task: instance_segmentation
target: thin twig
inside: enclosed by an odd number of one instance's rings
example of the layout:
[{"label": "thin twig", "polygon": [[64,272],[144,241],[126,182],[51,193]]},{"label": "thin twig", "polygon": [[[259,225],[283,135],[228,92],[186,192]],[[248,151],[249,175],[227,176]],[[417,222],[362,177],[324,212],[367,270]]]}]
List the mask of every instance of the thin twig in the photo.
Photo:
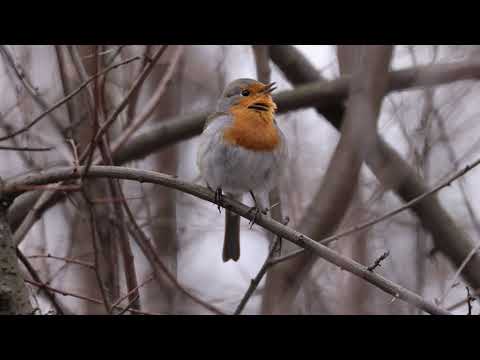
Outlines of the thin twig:
[{"label": "thin twig", "polygon": [[[48,208],[48,204],[55,202],[54,193],[44,193],[36,202],[32,210],[27,215],[14,235],[15,244],[18,246],[41,214],[41,212]],[[61,101],[53,106],[60,106],[62,103],[67,101],[71,98],[89,83],[96,79],[99,75],[105,74],[109,71],[115,68],[142,58],[138,56],[135,56],[124,61],[108,67],[83,82],[76,90],[72,92]],[[89,154],[87,150],[80,159],[76,154],[77,162],[84,161]],[[116,111],[117,113],[123,109],[119,106]],[[122,102],[124,107],[128,102]],[[56,184],[55,187],[62,186],[61,184]],[[72,55],[73,60],[77,58]],[[157,55],[162,55],[158,51]],[[124,99],[128,100],[128,96]]]},{"label": "thin twig", "polygon": [[[17,247],[16,251],[18,259],[23,263],[32,278],[39,283],[46,285],[42,281],[38,273],[28,260],[21,251]],[[56,311],[58,315],[63,315],[64,311],[53,294],[47,289],[44,286],[42,289],[44,293],[49,300],[52,304]]]},{"label": "thin twig", "polygon": [[[396,209],[374,219],[359,225],[356,225],[344,231],[320,240],[319,243],[323,245],[327,245],[341,238],[375,225],[392,217],[397,214],[406,210],[419,203],[427,197],[432,195],[444,188],[450,186],[452,182],[456,180],[480,164],[480,158],[478,160],[455,173],[446,180],[437,186],[406,203],[402,206]],[[305,252],[303,248],[286,255],[272,260],[274,264],[280,263],[293,258]],[[471,255],[477,250],[477,248],[472,248]],[[466,264],[461,268],[461,271]],[[470,260],[471,256],[468,257]]]},{"label": "thin twig", "polygon": [[44,152],[53,150],[56,147],[30,147],[26,146],[22,147],[14,146],[0,146],[0,150],[11,151],[31,152]]},{"label": "thin twig", "polygon": [[[26,74],[19,63],[15,60],[13,54],[12,55],[5,45],[0,47],[0,49],[6,58],[8,63],[13,70],[18,79],[26,89],[28,93],[41,109],[43,111],[47,110],[50,106],[42,97],[39,92],[37,87],[33,86],[28,79]],[[49,115],[52,119],[54,124],[59,132],[62,132],[60,119],[56,117],[54,113],[50,113]]]},{"label": "thin twig", "polygon": [[[33,280],[25,279],[25,282],[38,287],[47,289],[53,292],[58,293],[64,296],[68,296],[84,300],[96,304],[102,305],[105,303],[102,301],[97,299],[74,293],[54,288],[50,286],[42,284]],[[133,309],[129,309],[129,311],[139,314],[146,315],[165,315],[160,313],[153,313],[145,312]],[[124,308],[117,306],[116,309],[123,310]]]},{"label": "thin twig", "polygon": [[86,262],[79,260],[66,257],[60,257],[49,254],[45,254],[47,255],[31,255],[26,257],[30,259],[43,258],[56,259],[54,260],[64,261],[65,263],[69,263],[84,266],[90,269],[94,270],[95,266],[91,263]]},{"label": "thin twig", "polygon": [[[140,305],[139,301],[140,295],[138,291],[138,287],[135,263],[133,254],[130,246],[128,232],[124,218],[124,214],[121,207],[113,206],[112,208],[116,218],[119,223],[119,248],[123,260],[125,277],[131,306],[132,306],[138,310]],[[100,140],[100,150],[103,161],[109,165],[113,165],[112,156],[109,144],[108,133],[104,133]],[[128,205],[124,197],[120,183],[118,179],[109,179],[109,184],[113,198],[121,198],[127,207]],[[99,106],[103,118],[107,116],[102,101],[98,100],[96,95],[101,95],[95,90],[95,104]]]},{"label": "thin twig", "polygon": [[112,153],[115,153],[132,135],[136,131],[147,121],[149,117],[160,101],[165,91],[167,83],[168,83],[173,75],[180,58],[183,52],[183,46],[179,46],[174,50],[176,50],[172,57],[167,69],[156,90],[148,102],[143,107],[142,111],[132,122],[127,129],[126,129],[118,136],[116,141],[112,146]]},{"label": "thin twig", "polygon": [[83,161],[90,156],[101,137],[110,127],[124,109],[128,104],[130,98],[138,89],[141,86],[152,70],[154,66],[165,51],[169,45],[163,45],[153,56],[151,60],[147,63],[142,71],[135,80],[127,93],[110,117],[103,123],[92,139],[92,141],[89,145],[84,151],[80,157],[80,160]]},{"label": "thin twig", "polygon": [[148,259],[155,273],[157,280],[161,280],[163,274],[177,289],[181,293],[210,311],[216,314],[223,315],[223,312],[212,305],[204,301],[193,294],[181,285],[173,274],[169,270],[158,255],[155,249],[145,234],[136,221],[131,209],[127,206],[126,202],[123,202],[126,213],[132,225],[132,234],[134,239],[146,258]]},{"label": "thin twig", "polygon": [[[277,235],[276,239],[273,245],[270,250],[268,255],[265,261],[255,278],[251,280],[250,284],[247,290],[236,309],[234,312],[234,315],[240,315],[244,308],[256,289],[257,289],[260,283],[267,271],[272,265],[272,260],[274,255],[278,250],[281,243],[281,237]],[[284,225],[287,225],[289,221],[288,217],[284,222]]]},{"label": "thin twig", "polygon": [[0,46],[0,51],[2,52],[6,59],[8,63],[14,71],[16,76],[20,80],[27,90],[33,97],[37,97],[38,95],[38,89],[31,84],[26,77],[24,71],[20,66],[15,60],[12,54],[10,53],[5,45],[1,45],[3,46]]},{"label": "thin twig", "polygon": [[112,70],[118,67],[140,59],[142,57],[136,56],[119,63],[117,63],[106,68],[100,72],[90,77],[87,81],[83,82],[80,86],[68,95],[58,101],[52,106],[33,119],[28,125],[0,138],[0,142],[9,139],[27,131],[47,115],[71,99],[90,83],[98,77],[106,74]]},{"label": "thin twig", "polygon": [[373,272],[376,268],[381,266],[382,261],[386,259],[389,255],[390,254],[389,251],[387,251],[380,256],[380,257],[375,260],[374,264],[368,267],[367,270]]},{"label": "thin twig", "polygon": [[458,281],[458,277],[459,278],[461,273],[465,267],[472,258],[480,249],[480,242],[479,244],[472,248],[471,250],[457,270],[454,275],[449,285],[439,301],[439,305],[443,305],[446,298],[450,291]]},{"label": "thin twig", "polygon": [[[455,150],[452,145],[450,138],[449,133],[446,129],[445,124],[445,120],[438,109],[434,109],[433,114],[437,119],[437,123],[441,138],[443,139],[446,146],[447,154],[451,163],[456,167],[458,166],[458,162]],[[472,223],[473,224],[478,236],[480,236],[480,223],[478,218],[476,215],[470,200],[469,199],[467,193],[466,185],[462,179],[460,179],[459,184],[460,193]]]},{"label": "thin twig", "polygon": [[[454,304],[447,307],[448,312],[449,311],[453,311],[462,306],[466,304],[467,304],[468,299],[463,299]],[[475,297],[480,296],[480,289],[475,289],[471,295],[471,296]]]},{"label": "thin twig", "polygon": [[135,288],[130,291],[125,295],[119,298],[112,306],[112,308],[116,307],[118,305],[124,300],[129,297],[133,294],[137,292],[137,294],[135,297],[138,301],[138,293],[137,291],[155,278],[155,274],[153,273],[144,281]]},{"label": "thin twig", "polygon": [[450,186],[452,182],[456,180],[480,164],[480,158],[470,165],[465,166],[465,167],[454,174],[445,181],[441,183],[429,191],[424,193],[417,197],[406,203],[402,206],[388,213],[373,220],[367,222],[360,225],[357,225],[347,230],[337,234],[328,237],[321,240],[320,243],[326,245],[340,238],[365,229],[388,219],[399,213],[404,211],[419,203],[427,197],[432,195],[444,188]]},{"label": "thin twig", "polygon": [[130,309],[134,304],[138,302],[139,297],[139,293],[137,293],[134,297],[128,304],[118,315],[122,315]]}]

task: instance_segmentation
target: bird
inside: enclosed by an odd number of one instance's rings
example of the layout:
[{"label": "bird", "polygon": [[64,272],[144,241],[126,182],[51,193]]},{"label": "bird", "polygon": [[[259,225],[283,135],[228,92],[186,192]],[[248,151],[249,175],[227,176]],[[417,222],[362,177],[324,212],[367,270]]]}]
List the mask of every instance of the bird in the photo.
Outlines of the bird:
[{"label": "bird", "polygon": [[[260,212],[267,213],[268,209],[263,207],[256,194],[266,194],[277,185],[285,167],[288,155],[288,151],[285,136],[278,126],[275,117],[277,106],[273,100],[271,94],[276,88],[274,82],[266,84],[256,80],[247,78],[240,78],[229,83],[220,96],[215,109],[207,118],[199,143],[197,154],[197,165],[199,169],[201,178],[205,181],[208,188],[215,192],[215,199],[219,200],[224,195],[239,201],[245,193],[250,193],[255,204],[252,208],[255,212],[251,226]],[[222,255],[223,263],[230,260],[238,261],[240,256],[240,217],[231,211],[225,210],[225,229]]]}]

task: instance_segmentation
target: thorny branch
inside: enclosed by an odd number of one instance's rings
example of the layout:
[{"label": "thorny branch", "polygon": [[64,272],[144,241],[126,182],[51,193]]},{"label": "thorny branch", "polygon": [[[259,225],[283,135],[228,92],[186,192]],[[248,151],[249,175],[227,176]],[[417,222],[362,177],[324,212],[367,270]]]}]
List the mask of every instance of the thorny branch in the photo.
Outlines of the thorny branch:
[{"label": "thorny branch", "polygon": [[381,264],[389,255],[390,254],[389,251],[387,251],[380,256],[380,257],[375,260],[374,264],[368,267],[367,270],[373,272],[376,268],[381,266]]}]

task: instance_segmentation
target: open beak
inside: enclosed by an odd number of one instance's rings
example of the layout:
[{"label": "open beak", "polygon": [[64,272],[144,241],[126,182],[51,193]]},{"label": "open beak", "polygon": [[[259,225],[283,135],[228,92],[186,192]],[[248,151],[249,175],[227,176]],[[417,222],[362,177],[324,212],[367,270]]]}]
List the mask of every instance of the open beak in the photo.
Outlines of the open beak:
[{"label": "open beak", "polygon": [[269,94],[273,92],[276,88],[274,85],[277,83],[273,82],[265,86],[265,88],[261,91],[265,94]]}]

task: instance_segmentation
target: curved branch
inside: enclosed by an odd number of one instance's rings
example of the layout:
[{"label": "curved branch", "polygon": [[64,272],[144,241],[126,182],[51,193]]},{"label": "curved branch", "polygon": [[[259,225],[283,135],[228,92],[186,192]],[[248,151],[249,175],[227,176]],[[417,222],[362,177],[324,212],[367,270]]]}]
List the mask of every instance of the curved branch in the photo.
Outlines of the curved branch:
[{"label": "curved branch", "polygon": [[[215,194],[207,188],[177,179],[176,177],[151,171],[111,166],[91,166],[86,174],[86,166],[79,167],[62,167],[50,169],[40,173],[27,175],[10,182],[6,182],[3,187],[3,192],[15,196],[23,192],[24,185],[43,185],[68,180],[78,179],[83,176],[95,178],[100,177],[122,179],[161,185],[184,192],[215,204]],[[431,314],[447,315],[451,313],[442,309],[409,290],[402,287],[383,277],[368,270],[368,268],[318,243],[305,235],[274,220],[267,216],[259,215],[255,220],[258,225],[308,250],[331,263],[362,278],[375,286],[397,298],[401,299]],[[223,197],[219,205],[230,210],[251,221],[254,215],[248,207],[234,200]]]}]

